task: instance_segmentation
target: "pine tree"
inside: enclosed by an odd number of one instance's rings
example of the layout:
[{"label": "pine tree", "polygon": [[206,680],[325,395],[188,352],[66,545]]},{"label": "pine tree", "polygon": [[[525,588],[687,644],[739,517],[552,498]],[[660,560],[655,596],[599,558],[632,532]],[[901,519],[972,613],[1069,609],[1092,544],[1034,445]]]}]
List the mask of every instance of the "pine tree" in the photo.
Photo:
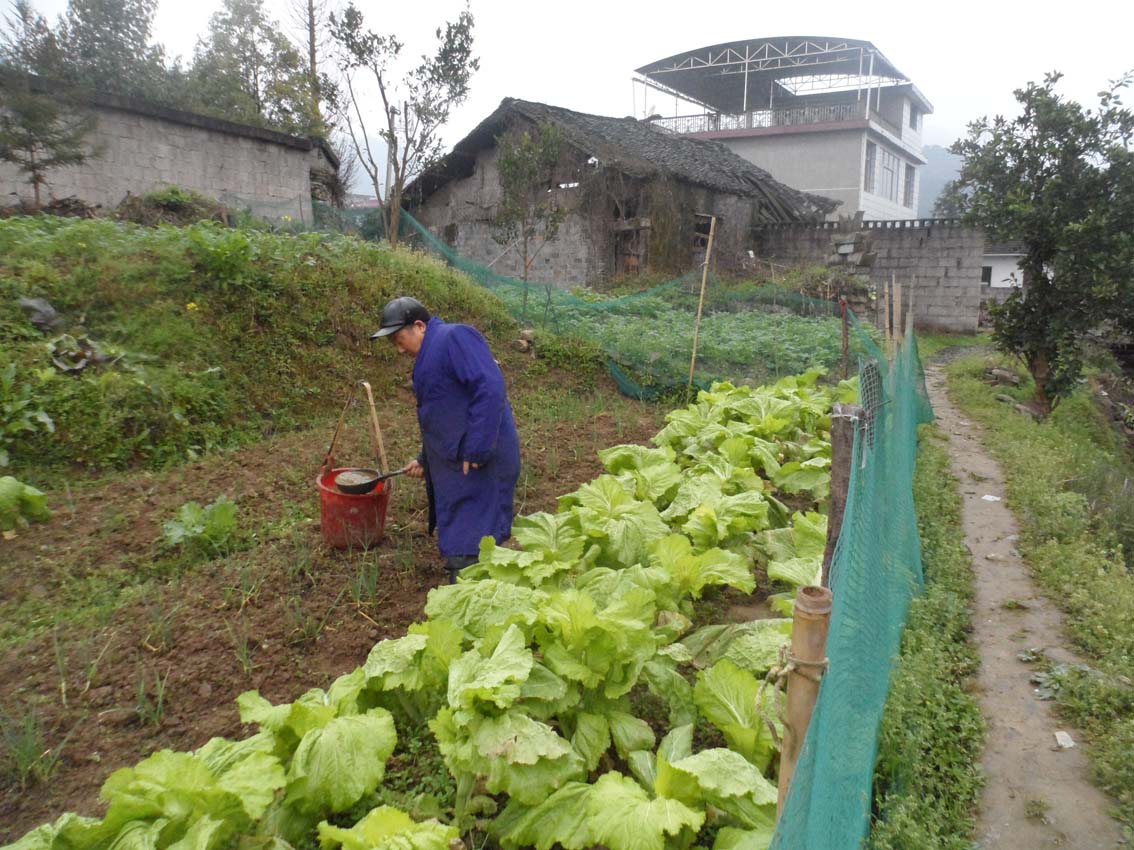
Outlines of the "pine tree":
[{"label": "pine tree", "polygon": [[208,36],[199,42],[190,74],[192,97],[212,111],[221,111],[236,120],[272,126],[290,132],[309,133],[319,124],[318,116],[311,111],[310,87],[303,58],[265,11],[263,0],[225,0],[223,8],[211,17]]},{"label": "pine tree", "polygon": [[47,174],[55,169],[80,165],[91,155],[85,144],[86,138],[95,125],[93,117],[75,112],[53,98],[6,86],[0,106],[0,160],[13,164],[28,177],[27,181],[33,188],[35,209],[42,206],[41,187],[47,185]]},{"label": "pine tree", "polygon": [[158,0],[71,0],[57,30],[56,38],[66,59],[65,74],[69,81],[91,88],[143,95],[154,91],[161,86],[165,74],[163,47],[151,43],[152,26]]}]

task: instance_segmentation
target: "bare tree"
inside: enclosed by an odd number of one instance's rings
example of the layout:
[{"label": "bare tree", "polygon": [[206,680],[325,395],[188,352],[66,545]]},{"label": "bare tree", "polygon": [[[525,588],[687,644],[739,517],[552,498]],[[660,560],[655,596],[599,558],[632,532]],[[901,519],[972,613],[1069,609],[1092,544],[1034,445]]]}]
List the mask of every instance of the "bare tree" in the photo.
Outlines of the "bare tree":
[{"label": "bare tree", "polygon": [[[473,18],[467,7],[456,20],[436,30],[437,46],[434,56],[423,56],[419,64],[398,81],[391,66],[399,59],[404,45],[393,35],[381,36],[367,29],[361,13],[352,1],[340,15],[331,15],[331,33],[344,54],[345,115],[347,129],[362,168],[366,171],[378,196],[389,243],[397,244],[403,192],[406,184],[440,158],[443,148],[439,132],[453,108],[467,98],[470,76],[479,68],[479,61],[472,57]],[[380,188],[387,160],[378,156],[368,134],[361,85],[372,80],[377,85],[382,111],[378,136],[386,143],[391,172],[385,199]]]}]

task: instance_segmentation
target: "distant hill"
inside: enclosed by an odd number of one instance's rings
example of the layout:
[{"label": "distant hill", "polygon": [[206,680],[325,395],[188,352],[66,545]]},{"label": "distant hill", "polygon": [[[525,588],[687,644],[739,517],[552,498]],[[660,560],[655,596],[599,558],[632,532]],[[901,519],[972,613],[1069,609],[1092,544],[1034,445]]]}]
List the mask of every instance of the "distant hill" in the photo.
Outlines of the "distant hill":
[{"label": "distant hill", "polygon": [[926,145],[923,151],[928,163],[921,169],[921,185],[918,210],[918,217],[929,217],[940,193],[946,184],[958,175],[961,164],[961,157],[951,153],[947,148],[936,145]]}]

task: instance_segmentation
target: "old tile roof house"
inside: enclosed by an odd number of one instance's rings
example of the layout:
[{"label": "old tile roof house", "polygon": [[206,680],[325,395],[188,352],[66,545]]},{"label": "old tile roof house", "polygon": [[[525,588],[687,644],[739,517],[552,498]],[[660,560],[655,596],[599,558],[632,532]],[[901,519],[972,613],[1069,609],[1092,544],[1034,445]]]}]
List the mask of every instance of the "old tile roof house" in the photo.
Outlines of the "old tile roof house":
[{"label": "old tile roof house", "polygon": [[591,283],[616,275],[646,270],[671,273],[685,272],[696,264],[709,221],[697,215],[705,212],[719,217],[714,252],[718,267],[736,267],[749,248],[751,228],[767,223],[819,220],[836,208],[837,201],[791,189],[717,142],[673,134],[632,118],[616,118],[587,114],[545,104],[508,98],[449,153],[407,188],[407,204],[412,214],[464,257],[484,263],[500,274],[520,276],[523,263],[515,246],[500,245],[496,221],[501,194],[496,163],[496,140],[504,133],[552,124],[561,129],[568,149],[554,182],[549,188],[566,214],[557,237],[541,250],[532,267],[530,279],[564,284]]}]

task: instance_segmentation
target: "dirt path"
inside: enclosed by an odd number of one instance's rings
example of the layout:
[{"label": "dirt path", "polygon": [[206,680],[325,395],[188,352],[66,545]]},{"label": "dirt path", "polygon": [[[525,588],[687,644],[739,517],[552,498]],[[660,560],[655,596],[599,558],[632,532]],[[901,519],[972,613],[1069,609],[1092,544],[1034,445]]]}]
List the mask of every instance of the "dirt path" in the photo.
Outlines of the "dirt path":
[{"label": "dirt path", "polygon": [[926,380],[938,424],[949,440],[952,469],[962,485],[964,528],[977,579],[974,618],[974,640],[980,649],[979,700],[989,728],[982,764],[986,779],[977,826],[977,845],[984,850],[1038,850],[1058,847],[1079,850],[1110,850],[1121,845],[1120,826],[1106,814],[1114,803],[1090,782],[1090,769],[1082,747],[1058,748],[1055,733],[1064,730],[1077,742],[1081,736],[1055,718],[1051,703],[1036,698],[1029,680],[1033,667],[1017,658],[1025,649],[1042,647],[1047,656],[1060,663],[1080,660],[1064,648],[1063,614],[1039,592],[1014,545],[1019,536],[1015,519],[1005,503],[1005,483],[1000,468],[979,442],[979,426],[966,420],[950,403],[945,392],[945,376],[940,367],[926,368]]}]

